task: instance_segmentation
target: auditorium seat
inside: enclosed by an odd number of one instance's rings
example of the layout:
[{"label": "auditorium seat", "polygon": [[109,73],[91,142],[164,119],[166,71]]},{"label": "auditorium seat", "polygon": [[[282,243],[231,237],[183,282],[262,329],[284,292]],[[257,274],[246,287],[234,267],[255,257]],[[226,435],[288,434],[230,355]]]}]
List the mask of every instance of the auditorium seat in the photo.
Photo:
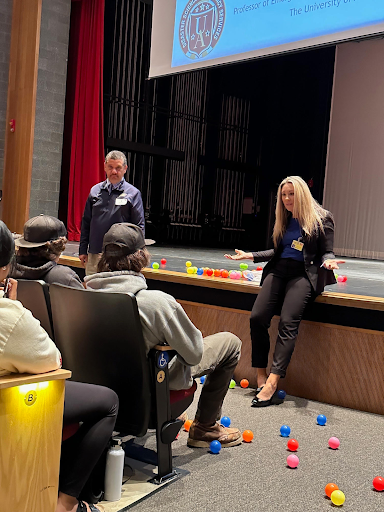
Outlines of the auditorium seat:
[{"label": "auditorium seat", "polygon": [[173,393],[171,406],[168,377],[168,365],[165,361],[171,360],[177,353],[168,346],[158,346],[147,355],[135,296],[129,293],[96,292],[71,288],[63,285],[54,284],[49,287],[55,337],[55,341],[62,354],[65,365],[72,373],[73,380],[106,386],[114,390],[119,396],[119,412],[115,429],[123,434],[139,437],[144,436],[149,428],[156,428],[158,482],[177,476],[172,467],[172,450],[171,445],[183,423],[177,418],[192,402],[196,384],[188,391]]},{"label": "auditorium seat", "polygon": [[41,280],[28,280],[18,279],[17,297],[24,307],[32,312],[33,316],[40,321],[41,326],[45,329],[49,336],[53,339],[53,334],[52,319],[50,307],[49,291],[49,285]]}]

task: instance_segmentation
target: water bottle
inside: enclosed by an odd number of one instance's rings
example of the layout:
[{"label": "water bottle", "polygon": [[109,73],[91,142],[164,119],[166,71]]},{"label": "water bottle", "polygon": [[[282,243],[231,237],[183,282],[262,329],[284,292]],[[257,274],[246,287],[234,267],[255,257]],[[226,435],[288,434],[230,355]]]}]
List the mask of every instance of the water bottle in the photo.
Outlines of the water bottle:
[{"label": "water bottle", "polygon": [[125,453],[122,448],[120,439],[112,439],[112,445],[107,453],[106,461],[105,480],[105,490],[104,499],[107,501],[117,501],[121,498],[122,482],[124,465]]}]

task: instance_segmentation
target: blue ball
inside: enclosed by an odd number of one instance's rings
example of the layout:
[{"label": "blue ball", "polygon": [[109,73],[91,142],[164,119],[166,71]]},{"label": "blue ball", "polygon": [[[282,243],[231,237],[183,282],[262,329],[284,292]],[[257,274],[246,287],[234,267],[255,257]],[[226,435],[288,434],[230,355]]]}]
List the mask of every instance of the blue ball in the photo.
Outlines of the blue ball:
[{"label": "blue ball", "polygon": [[220,442],[216,440],[215,440],[210,443],[210,449],[211,453],[215,454],[219,453],[222,447]]},{"label": "blue ball", "polygon": [[289,426],[285,425],[282,425],[280,429],[280,433],[282,437],[289,437],[291,430]]},{"label": "blue ball", "polygon": [[317,416],[317,422],[319,425],[324,426],[326,424],[327,420],[326,416],[321,414]]},{"label": "blue ball", "polygon": [[197,271],[197,275],[203,275],[204,269],[202,268],[198,268]]},{"label": "blue ball", "polygon": [[229,417],[224,416],[224,417],[221,418],[221,425],[225,427],[229,427],[231,423],[231,421]]},{"label": "blue ball", "polygon": [[200,383],[203,384],[204,384],[206,377],[207,376],[203,376],[201,377],[200,378]]},{"label": "blue ball", "polygon": [[279,390],[278,393],[278,398],[281,399],[285,399],[286,395],[286,392],[283,390]]}]

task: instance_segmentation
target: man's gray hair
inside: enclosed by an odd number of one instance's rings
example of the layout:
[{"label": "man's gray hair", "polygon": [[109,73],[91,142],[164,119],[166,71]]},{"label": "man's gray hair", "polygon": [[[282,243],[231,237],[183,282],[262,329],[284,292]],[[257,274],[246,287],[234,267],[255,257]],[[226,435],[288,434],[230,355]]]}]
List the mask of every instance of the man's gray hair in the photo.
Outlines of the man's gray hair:
[{"label": "man's gray hair", "polygon": [[126,156],[123,152],[116,150],[112,150],[106,155],[105,159],[105,163],[112,159],[113,160],[121,160],[123,161],[123,165],[127,165],[127,160]]}]

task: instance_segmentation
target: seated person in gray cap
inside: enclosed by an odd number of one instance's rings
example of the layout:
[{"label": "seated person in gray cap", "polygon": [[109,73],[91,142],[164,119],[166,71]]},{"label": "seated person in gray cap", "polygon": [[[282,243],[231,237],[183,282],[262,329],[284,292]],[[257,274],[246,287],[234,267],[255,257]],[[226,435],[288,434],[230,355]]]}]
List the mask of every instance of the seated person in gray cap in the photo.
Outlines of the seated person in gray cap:
[{"label": "seated person in gray cap", "polygon": [[240,431],[235,428],[226,428],[216,423],[221,415],[221,407],[240,356],[241,340],[233,334],[228,332],[219,333],[203,338],[201,333],[191,322],[181,306],[173,297],[161,291],[147,289],[146,281],[141,271],[144,267],[148,266],[150,258],[141,229],[137,225],[126,223],[119,223],[113,225],[104,236],[102,257],[98,264],[98,273],[85,278],[86,288],[94,290],[117,292],[131,292],[136,296],[147,352],[157,344],[165,342],[178,352],[178,356],[170,364],[170,389],[176,390],[187,389],[192,385],[194,378],[206,375],[206,380],[200,398],[195,419],[192,424],[189,431],[188,445],[194,447],[209,447],[210,441],[217,440],[225,447],[239,445],[242,441]]},{"label": "seated person in gray cap", "polygon": [[67,242],[66,236],[67,232],[63,222],[49,215],[39,215],[28,220],[24,225],[23,236],[15,240],[15,244],[18,249],[15,266],[11,273],[11,277],[18,279],[37,280],[42,280],[48,283],[57,283],[62,284],[76,288],[83,288],[83,284],[77,274],[70,268],[62,265],[58,265],[59,258],[64,250]]}]

